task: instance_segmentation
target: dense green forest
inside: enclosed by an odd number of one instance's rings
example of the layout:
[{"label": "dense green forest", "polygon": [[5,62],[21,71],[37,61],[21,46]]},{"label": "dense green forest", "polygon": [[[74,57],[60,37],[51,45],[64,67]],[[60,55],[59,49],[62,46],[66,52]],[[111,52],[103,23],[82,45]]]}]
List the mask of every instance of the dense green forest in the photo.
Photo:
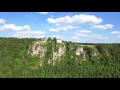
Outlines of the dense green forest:
[{"label": "dense green forest", "polygon": [[[71,50],[70,51],[71,47],[77,47],[78,44],[77,44],[70,42],[65,42],[66,50],[67,51],[64,56],[63,60],[59,63],[58,63],[53,66],[52,64],[44,63],[44,65],[40,66],[38,66],[38,64],[40,60],[39,56],[33,56],[29,54],[27,54],[29,47],[30,44],[39,39],[29,38],[31,39],[26,38],[22,39],[12,38],[0,38],[0,78],[120,78],[120,44],[94,44],[95,48],[99,51],[100,55],[96,57],[92,57],[89,55],[91,50],[87,45],[84,47],[84,50],[86,50],[87,56],[86,54],[87,60],[85,61],[78,62],[76,59],[77,56],[73,54],[74,51],[76,49]],[[52,47],[54,47],[56,52],[58,50],[54,41],[49,38],[45,47],[47,47],[47,51],[45,56],[46,57],[42,59],[46,62],[46,60],[47,62],[49,58],[51,53]],[[74,58],[70,58],[70,57],[72,53]],[[110,54],[107,57],[106,52]],[[81,60],[82,59],[78,56],[79,59]],[[37,65],[37,69],[36,67]]]}]

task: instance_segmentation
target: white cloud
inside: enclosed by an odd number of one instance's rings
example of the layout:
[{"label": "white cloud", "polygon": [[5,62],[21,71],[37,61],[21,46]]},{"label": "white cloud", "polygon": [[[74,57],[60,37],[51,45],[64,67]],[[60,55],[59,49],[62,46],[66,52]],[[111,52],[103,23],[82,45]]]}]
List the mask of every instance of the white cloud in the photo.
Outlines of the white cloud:
[{"label": "white cloud", "polygon": [[79,28],[76,26],[66,25],[68,26],[64,26],[55,28],[50,28],[49,31],[58,32],[62,30],[65,31],[76,28]]},{"label": "white cloud", "polygon": [[48,14],[48,12],[38,12],[36,13],[43,14]]},{"label": "white cloud", "polygon": [[28,25],[21,26],[17,26],[13,24],[4,24],[4,25],[0,27],[0,31],[11,30],[15,31],[26,30],[31,30],[30,26]]},{"label": "white cloud", "polygon": [[76,37],[87,36],[88,36],[88,34],[82,33],[75,33],[74,36]]},{"label": "white cloud", "polygon": [[79,41],[80,37],[86,37],[90,36],[91,31],[89,30],[78,30],[78,31],[74,33],[72,38],[70,39],[74,42],[75,42]]},{"label": "white cloud", "polygon": [[78,30],[78,33],[91,33],[91,31],[87,30]]},{"label": "white cloud", "polygon": [[91,38],[91,37],[95,39],[107,39],[109,38],[102,36],[104,35],[94,34],[90,34],[93,32],[89,30],[78,30],[77,32],[73,34],[72,40],[74,40],[78,41],[80,38],[81,37],[87,37]]},{"label": "white cloud", "polygon": [[50,27],[49,31],[54,32],[59,32],[59,29],[51,28]]},{"label": "white cloud", "polygon": [[91,15],[81,14],[79,15],[75,15],[71,17],[69,16],[62,17],[54,19],[55,18],[49,18],[46,20],[50,23],[55,24],[69,24],[73,23],[86,24],[98,24],[102,22],[103,20],[100,18],[95,17],[97,16]]},{"label": "white cloud", "polygon": [[75,34],[74,32],[74,36],[77,37],[86,36],[90,36],[88,35],[92,32],[88,30],[78,30]]},{"label": "white cloud", "polygon": [[5,24],[6,20],[4,19],[0,18],[0,24]]},{"label": "white cloud", "polygon": [[21,38],[34,37],[38,38],[43,37],[44,37],[44,32],[42,31],[17,31],[19,32],[15,32],[12,36],[13,37]]},{"label": "white cloud", "polygon": [[77,37],[74,36],[70,39],[74,42],[77,41],[81,38],[79,37]]},{"label": "white cloud", "polygon": [[112,31],[111,34],[115,34],[119,36],[117,37],[120,37],[120,31]]},{"label": "white cloud", "polygon": [[103,36],[103,35],[96,34],[92,34],[91,37],[95,39],[108,39],[108,38]]},{"label": "white cloud", "polygon": [[114,25],[110,24],[107,24],[103,25],[94,25],[92,28],[103,30],[109,29],[113,28]]},{"label": "white cloud", "polygon": [[112,31],[111,34],[120,34],[120,31]]},{"label": "white cloud", "polygon": [[61,26],[61,24],[54,24],[57,26]]}]

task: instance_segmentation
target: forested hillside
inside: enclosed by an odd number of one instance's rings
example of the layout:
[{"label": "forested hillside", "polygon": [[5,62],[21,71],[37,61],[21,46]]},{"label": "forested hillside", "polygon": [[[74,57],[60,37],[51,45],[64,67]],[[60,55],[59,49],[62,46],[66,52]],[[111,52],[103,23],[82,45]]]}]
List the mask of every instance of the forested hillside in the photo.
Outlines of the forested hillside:
[{"label": "forested hillside", "polygon": [[49,38],[45,42],[41,39],[37,39],[29,38],[31,39],[26,38],[22,39],[12,38],[0,38],[0,78],[120,78],[120,44],[95,44],[87,45],[83,44],[78,44],[71,42],[67,42],[65,41],[61,43],[56,43],[56,41]]}]

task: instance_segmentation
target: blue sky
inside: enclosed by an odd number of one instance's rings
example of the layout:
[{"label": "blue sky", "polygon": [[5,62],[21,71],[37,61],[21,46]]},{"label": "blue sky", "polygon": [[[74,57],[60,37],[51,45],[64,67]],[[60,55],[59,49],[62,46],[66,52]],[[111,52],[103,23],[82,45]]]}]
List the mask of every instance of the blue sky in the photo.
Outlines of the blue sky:
[{"label": "blue sky", "polygon": [[27,38],[33,38],[52,37],[56,37],[63,40],[68,41],[70,41],[82,43],[120,43],[120,12],[0,12],[0,37],[8,37]]}]

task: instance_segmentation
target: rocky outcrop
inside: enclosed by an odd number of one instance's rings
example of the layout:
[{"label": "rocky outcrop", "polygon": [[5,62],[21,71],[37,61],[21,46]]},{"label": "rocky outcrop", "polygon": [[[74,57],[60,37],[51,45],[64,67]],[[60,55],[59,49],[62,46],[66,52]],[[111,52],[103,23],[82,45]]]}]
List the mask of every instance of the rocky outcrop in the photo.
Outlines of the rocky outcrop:
[{"label": "rocky outcrop", "polygon": [[38,56],[39,55],[41,57],[45,57],[45,56],[47,49],[48,48],[44,47],[45,42],[35,42],[29,47],[28,54],[31,54],[33,56]]},{"label": "rocky outcrop", "polygon": [[[70,52],[65,50],[71,50],[69,51],[71,51],[70,55],[70,59],[71,59],[75,58],[77,61],[83,59],[81,60],[86,61],[87,59],[87,57],[96,57],[94,58],[98,57],[99,53],[99,51],[94,47],[95,48],[89,47],[86,48],[83,46],[78,45],[77,48],[74,46],[72,46],[68,49],[67,49],[66,45],[67,44],[63,42],[61,43],[56,43],[56,44],[53,42],[39,41],[35,41],[37,42],[33,42],[29,47],[28,54],[31,54],[33,56],[39,56],[40,58],[40,60],[38,64],[40,66],[42,66],[45,60],[47,61],[48,64],[50,64],[55,65],[57,61],[58,63],[62,60],[64,61],[63,59],[67,52]],[[49,54],[48,57],[50,58],[47,58],[49,60],[46,60],[46,56],[45,58],[46,55]],[[48,45],[51,44],[51,47],[49,48],[46,46],[50,46]],[[107,56],[109,55],[108,52],[106,52]],[[48,51],[50,48],[50,52]],[[75,49],[75,53],[74,51]],[[50,53],[47,53],[48,52]]]},{"label": "rocky outcrop", "polygon": [[93,50],[91,56],[93,56],[94,57],[99,55],[99,52],[97,50]]},{"label": "rocky outcrop", "polygon": [[105,52],[108,57],[109,55],[109,54],[107,50]]},{"label": "rocky outcrop", "polygon": [[85,55],[85,51],[84,53],[83,47],[78,47],[76,51],[76,55],[81,56],[79,55],[83,56],[83,60],[85,61],[86,60]]},{"label": "rocky outcrop", "polygon": [[83,48],[84,47],[78,47],[76,51],[76,55],[82,55],[84,53]]},{"label": "rocky outcrop", "polygon": [[[29,46],[28,54],[31,54],[33,56],[39,56],[40,58],[44,58],[46,54],[47,50],[47,47],[44,46],[48,43],[44,41],[35,41],[37,42],[33,42],[33,44]],[[56,51],[55,52],[54,48],[52,48],[52,52],[51,56],[48,61],[48,64],[52,64],[55,65],[55,61],[60,61],[61,60],[61,56],[64,55],[65,51],[65,47],[64,43],[58,43],[60,44],[56,44],[56,47],[59,49]],[[38,62],[39,66],[41,66],[43,65],[43,61],[40,60],[39,64]]]},{"label": "rocky outcrop", "polygon": [[65,51],[65,47],[64,43],[60,44],[57,44],[58,50],[56,53],[54,50],[54,48],[51,56],[51,59],[49,59],[48,64],[53,63],[51,64],[55,65],[55,61],[59,61],[58,62],[61,60],[61,56],[64,55]]}]

